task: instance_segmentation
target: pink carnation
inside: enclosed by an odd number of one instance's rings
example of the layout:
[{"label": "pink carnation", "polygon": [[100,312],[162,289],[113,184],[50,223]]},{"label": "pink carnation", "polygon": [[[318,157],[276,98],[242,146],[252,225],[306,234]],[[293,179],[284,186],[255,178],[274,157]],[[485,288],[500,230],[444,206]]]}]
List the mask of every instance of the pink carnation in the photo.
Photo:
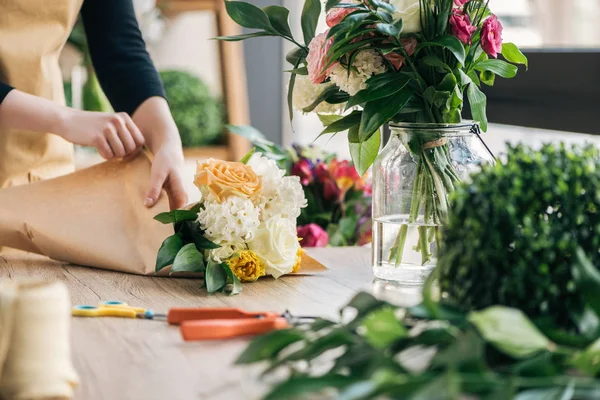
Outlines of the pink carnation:
[{"label": "pink carnation", "polygon": [[503,28],[500,22],[496,16],[494,14],[484,21],[481,34],[481,44],[484,51],[493,58],[497,58],[498,53],[502,53],[502,36]]},{"label": "pink carnation", "polygon": [[309,79],[315,84],[320,84],[326,80],[335,64],[335,63],[328,67],[327,68],[328,60],[327,54],[333,43],[333,38],[327,39],[327,35],[329,30],[314,37],[309,44],[309,52],[307,58],[307,67],[309,74]]},{"label": "pink carnation", "polygon": [[304,226],[299,226],[297,229],[297,236],[301,239],[300,243],[302,247],[326,247],[329,242],[329,237],[326,231],[317,224],[312,223]]},{"label": "pink carnation", "polygon": [[[385,58],[393,65],[396,70],[399,70],[402,66],[405,60],[405,57],[397,53],[390,53],[385,55]],[[404,46],[406,52],[410,57],[414,54],[417,44],[417,40],[414,38],[410,38],[406,39],[402,39],[401,41]]]},{"label": "pink carnation", "polygon": [[476,27],[472,25],[468,15],[461,13],[453,13],[449,21],[450,25],[451,34],[459,39],[462,43],[467,44],[471,44],[472,40],[472,34],[476,31]]},{"label": "pink carnation", "polygon": [[471,0],[454,0],[454,4],[459,7],[463,6],[463,5],[469,1]]},{"label": "pink carnation", "polygon": [[334,8],[330,10],[326,17],[326,21],[327,25],[331,28],[338,24],[348,15],[357,10],[354,8]]}]

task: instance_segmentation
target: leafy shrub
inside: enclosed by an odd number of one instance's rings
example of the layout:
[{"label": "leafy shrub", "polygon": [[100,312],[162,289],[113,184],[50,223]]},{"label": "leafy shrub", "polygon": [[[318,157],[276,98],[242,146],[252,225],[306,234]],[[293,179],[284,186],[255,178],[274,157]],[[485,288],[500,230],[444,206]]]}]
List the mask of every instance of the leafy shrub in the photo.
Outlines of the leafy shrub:
[{"label": "leafy shrub", "polygon": [[184,147],[191,147],[215,144],[223,132],[223,107],[220,101],[211,94],[210,90],[202,80],[194,75],[184,71],[168,70],[160,73],[168,100],[170,104],[172,114],[179,131]]},{"label": "leafy shrub", "polygon": [[600,162],[598,150],[592,146],[578,147],[544,145],[539,152],[523,146],[509,147],[507,163],[488,167],[473,177],[473,183],[461,186],[454,194],[453,209],[444,234],[444,245],[439,258],[438,276],[441,289],[451,303],[465,310],[477,310],[496,304],[519,308],[537,321],[546,320],[553,325],[591,335],[599,335],[598,318],[586,305],[586,279],[600,276],[592,265],[600,266]]}]

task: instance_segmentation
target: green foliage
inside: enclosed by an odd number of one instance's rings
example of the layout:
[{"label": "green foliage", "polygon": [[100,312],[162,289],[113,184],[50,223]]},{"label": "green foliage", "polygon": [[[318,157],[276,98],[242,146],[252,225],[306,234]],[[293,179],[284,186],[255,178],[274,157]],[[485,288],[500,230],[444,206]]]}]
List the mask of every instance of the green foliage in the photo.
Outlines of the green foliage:
[{"label": "green foliage", "polygon": [[204,146],[217,143],[222,136],[224,115],[222,102],[211,94],[210,90],[201,79],[187,72],[170,70],[172,71],[162,71],[160,74],[171,109],[172,114],[179,131],[184,147]]},{"label": "green foliage", "polygon": [[[553,342],[537,329],[532,322],[519,310],[505,307],[491,307],[480,312],[462,313],[439,303],[433,304],[440,314],[438,318],[423,314],[423,305],[404,310],[363,292],[358,294],[339,313],[345,316],[351,308],[356,316],[351,321],[338,323],[326,320],[321,320],[255,338],[238,359],[237,364],[267,363],[265,373],[288,377],[273,387],[266,399],[318,397],[325,391],[339,399],[370,399],[385,398],[421,400],[470,398],[477,399],[533,399],[562,398],[593,399],[600,391],[600,380],[592,378],[599,372],[600,346],[597,342],[581,350]],[[308,370],[295,367],[319,359],[319,375],[314,375]],[[290,370],[292,374],[282,375],[278,369]]]},{"label": "green foliage", "polygon": [[474,175],[471,184],[461,185],[455,192],[450,218],[444,233],[444,241],[438,264],[440,288],[451,303],[465,310],[479,310],[496,304],[518,308],[541,325],[548,335],[564,338],[568,334],[579,333],[590,340],[600,336],[600,303],[597,298],[600,291],[600,274],[597,267],[600,263],[600,160],[598,150],[590,145],[583,147],[568,147],[563,144],[559,146],[545,145],[538,152],[524,146],[509,147],[507,163],[485,167],[482,173]]}]

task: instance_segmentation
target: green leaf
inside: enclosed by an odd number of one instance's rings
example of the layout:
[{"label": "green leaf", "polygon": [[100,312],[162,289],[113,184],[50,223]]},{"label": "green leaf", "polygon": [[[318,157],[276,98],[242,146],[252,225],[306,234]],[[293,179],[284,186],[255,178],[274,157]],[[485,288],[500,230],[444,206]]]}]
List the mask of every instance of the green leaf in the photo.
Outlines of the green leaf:
[{"label": "green leaf", "polygon": [[317,113],[317,115],[319,119],[324,126],[328,126],[339,120],[343,118],[343,116],[342,115],[334,114],[323,114]]},{"label": "green leaf", "polygon": [[481,311],[470,313],[468,319],[478,330],[485,340],[501,351],[510,356],[517,359],[524,359],[544,350],[551,350],[555,345],[538,330],[522,311],[515,309],[502,306],[493,306]]},{"label": "green leaf", "polygon": [[194,221],[198,218],[197,213],[192,210],[173,210],[173,211],[161,213],[154,217],[155,220],[164,224],[178,223],[184,221]]},{"label": "green leaf", "polygon": [[528,70],[528,59],[515,44],[507,42],[508,43],[503,43],[502,48],[502,54],[504,58],[508,61],[513,63],[525,65]]},{"label": "green leaf", "polygon": [[242,290],[242,284],[238,277],[237,277],[226,263],[221,263],[223,264],[220,264],[226,273],[228,278],[228,283],[232,284],[232,288],[229,294],[231,296],[239,294]]},{"label": "green leaf", "polygon": [[410,398],[410,400],[430,400],[434,399],[439,400],[454,400],[459,398],[460,388],[460,378],[452,369],[445,373],[446,374],[441,375],[436,379],[426,384],[413,395]]},{"label": "green leaf", "polygon": [[578,368],[581,371],[593,377],[600,375],[600,339],[598,339],[588,347],[585,351],[577,353],[572,359],[571,364]]},{"label": "green leaf", "polygon": [[392,72],[376,75],[366,80],[367,88],[358,92],[357,94],[351,97],[346,106],[346,109],[365,103],[385,97],[388,97],[398,92],[408,85],[412,79],[405,75]]},{"label": "green leaf", "polygon": [[[293,73],[292,73],[289,80],[287,97],[288,111],[289,119],[292,123],[294,114],[293,113],[293,92],[295,85],[297,74]],[[299,65],[299,61],[295,66],[296,69]]]},{"label": "green leaf", "polygon": [[469,100],[470,105],[472,114],[474,120],[479,122],[483,132],[487,131],[488,124],[486,112],[487,99],[484,93],[479,89],[475,83],[471,83],[468,87],[467,92],[467,96]]},{"label": "green leaf", "polygon": [[396,312],[397,310],[391,307],[386,307],[370,313],[363,321],[362,326],[364,329],[364,338],[370,345],[378,349],[385,349],[399,339],[407,337],[408,333],[406,329],[396,316]]},{"label": "green leaf", "polygon": [[260,31],[261,32],[256,32],[250,33],[231,36],[223,36],[215,37],[214,40],[218,40],[232,42],[241,41],[252,38],[261,37],[272,36],[276,36],[273,34],[268,32]]},{"label": "green leaf", "polygon": [[600,315],[600,271],[594,267],[589,259],[581,247],[578,247],[576,251],[576,262],[573,268],[573,274],[576,283],[588,304],[596,313],[598,315]]},{"label": "green leaf", "polygon": [[384,35],[390,36],[394,38],[399,38],[401,31],[395,25],[387,23],[379,23],[375,25],[376,30],[380,33]]},{"label": "green leaf", "polygon": [[287,70],[283,72],[291,73],[299,75],[306,76],[308,75],[308,71],[307,67],[302,67],[300,68],[293,69],[291,70]]},{"label": "green leaf", "polygon": [[301,20],[301,24],[305,43],[307,46],[315,36],[317,26],[320,14],[321,14],[321,4],[320,0],[306,0],[304,4]]},{"label": "green leaf", "polygon": [[341,93],[339,89],[336,85],[332,85],[325,88],[315,99],[312,104],[302,109],[303,112],[307,113],[311,112],[323,102],[328,100],[327,99],[331,97],[335,94]]},{"label": "green leaf", "polygon": [[481,81],[484,84],[488,86],[493,86],[495,83],[495,79],[496,75],[493,72],[489,71],[481,71],[480,75]]},{"label": "green leaf", "polygon": [[361,292],[356,295],[353,298],[344,308],[353,308],[358,312],[354,320],[356,322],[362,321],[363,317],[367,315],[367,314],[380,308],[389,305],[385,302],[377,299],[372,295],[365,292]]},{"label": "green leaf", "polygon": [[172,265],[178,252],[180,251],[183,246],[181,238],[177,235],[173,235],[166,238],[163,242],[158,252],[156,263],[155,272],[157,273],[164,268],[170,265]]},{"label": "green leaf", "polygon": [[360,124],[362,112],[360,111],[353,111],[352,113],[334,122],[328,126],[321,132],[319,136],[330,133],[340,132],[345,131],[351,128]]},{"label": "green leaf", "polygon": [[449,35],[442,35],[431,41],[421,44],[417,49],[417,51],[425,47],[433,46],[446,48],[452,53],[460,64],[464,65],[466,56],[465,49],[462,43],[455,36]]},{"label": "green leaf", "polygon": [[450,72],[453,70],[438,57],[434,55],[426,55],[423,59],[424,64],[431,67],[438,67]]},{"label": "green leaf", "polygon": [[283,349],[292,344],[304,339],[304,333],[297,329],[293,328],[292,329],[276,330],[261,336],[255,338],[235,361],[236,364],[249,364],[265,360],[274,359]]},{"label": "green leaf", "polygon": [[327,0],[325,8],[326,11],[331,11],[329,10],[339,4],[342,0]]},{"label": "green leaf", "polygon": [[194,243],[189,243],[181,248],[175,257],[171,271],[171,273],[178,272],[202,272],[205,270],[204,259],[203,255],[199,252]]},{"label": "green leaf", "polygon": [[391,96],[375,100],[367,103],[364,108],[361,120],[359,132],[358,134],[361,142],[367,140],[373,133],[390,120],[407,104],[414,94],[414,90],[410,88],[405,88],[404,90]]},{"label": "green leaf", "polygon": [[286,56],[286,61],[295,66],[299,65],[301,63],[306,60],[306,58],[307,54],[305,49],[300,47],[296,47],[288,52]]},{"label": "green leaf", "polygon": [[262,9],[267,16],[272,26],[276,31],[282,35],[290,38],[293,36],[289,25],[289,10],[281,6],[274,5],[268,6]]},{"label": "green leaf", "polygon": [[225,271],[220,264],[216,263],[209,259],[206,269],[205,276],[205,281],[208,293],[213,293],[222,290],[225,286],[227,282],[227,275]]},{"label": "green leaf", "polygon": [[[565,387],[557,387],[538,389],[532,389],[520,392],[515,396],[513,400],[569,400],[573,398],[574,389],[572,384],[570,384]],[[594,397],[581,397],[582,400],[586,398],[591,399]]]},{"label": "green leaf", "polygon": [[256,151],[256,147],[254,147],[239,161],[242,163],[246,165],[252,156]]},{"label": "green leaf", "polygon": [[358,135],[358,127],[353,127],[349,132],[348,136],[349,140],[349,146],[352,159],[356,169],[360,176],[364,175],[369,168],[373,163],[378,155],[381,144],[381,138],[380,131],[376,131],[369,139],[361,142]]},{"label": "green leaf", "polygon": [[271,32],[275,32],[266,13],[258,7],[244,1],[225,1],[226,10],[229,16],[238,24],[243,27],[257,29],[262,29]]},{"label": "green leaf", "polygon": [[514,65],[510,64],[505,61],[496,59],[491,59],[489,60],[485,60],[475,64],[474,69],[478,71],[488,71],[493,73],[504,78],[513,78],[517,75],[518,67]]},{"label": "green leaf", "polygon": [[274,387],[272,391],[265,397],[265,400],[287,400],[293,398],[303,398],[310,393],[319,392],[328,388],[343,388],[356,381],[356,378],[335,374],[329,374],[318,377],[299,376],[291,378]]}]

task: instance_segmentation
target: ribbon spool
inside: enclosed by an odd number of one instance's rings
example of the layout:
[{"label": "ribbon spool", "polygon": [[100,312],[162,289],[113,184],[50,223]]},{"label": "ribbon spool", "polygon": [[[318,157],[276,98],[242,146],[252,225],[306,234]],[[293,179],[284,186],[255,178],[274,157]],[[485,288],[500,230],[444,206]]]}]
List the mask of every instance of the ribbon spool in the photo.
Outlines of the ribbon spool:
[{"label": "ribbon spool", "polygon": [[71,362],[70,335],[70,300],[68,291],[64,284],[57,282],[32,281],[19,283],[8,282],[0,284],[0,398],[10,400],[14,399],[29,400],[70,399],[73,395],[73,389],[80,382]]}]

